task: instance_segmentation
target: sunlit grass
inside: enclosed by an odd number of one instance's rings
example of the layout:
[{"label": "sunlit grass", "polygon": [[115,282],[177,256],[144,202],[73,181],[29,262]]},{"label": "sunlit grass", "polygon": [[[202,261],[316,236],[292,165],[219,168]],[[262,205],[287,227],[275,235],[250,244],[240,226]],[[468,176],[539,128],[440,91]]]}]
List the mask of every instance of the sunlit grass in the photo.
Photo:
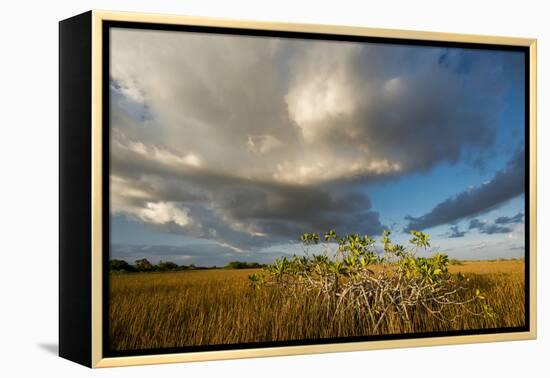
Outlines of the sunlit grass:
[{"label": "sunlit grass", "polygon": [[[247,276],[259,270],[253,269],[237,270],[203,270],[168,273],[145,273],[114,275],[110,276],[110,345],[113,350],[125,350],[206,345],[294,340],[369,335],[372,331],[368,324],[352,314],[343,314],[333,318],[313,294],[292,298],[270,289],[258,290],[251,289]],[[493,318],[466,315],[450,325],[424,313],[414,314],[408,323],[393,321],[391,315],[379,331],[384,334],[523,326],[525,320],[524,305],[524,261],[499,261],[494,262],[465,262],[461,265],[452,265],[448,268],[453,273],[461,272],[469,280],[465,283],[471,290],[480,289],[486,297],[486,303],[492,307],[497,316]],[[478,312],[480,308],[472,307],[472,312]]]}]

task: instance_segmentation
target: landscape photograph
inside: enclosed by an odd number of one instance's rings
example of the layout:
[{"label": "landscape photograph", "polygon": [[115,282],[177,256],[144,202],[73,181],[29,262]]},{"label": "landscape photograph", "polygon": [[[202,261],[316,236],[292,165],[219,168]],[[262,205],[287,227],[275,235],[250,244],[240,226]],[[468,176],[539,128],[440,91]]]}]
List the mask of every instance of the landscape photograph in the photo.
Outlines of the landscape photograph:
[{"label": "landscape photograph", "polygon": [[473,332],[505,332],[526,327],[526,238],[529,218],[526,194],[526,57],[523,51],[502,48],[372,40],[337,40],[284,36],[113,27],[109,29],[108,97],[109,109],[109,241],[107,291],[107,347],[113,354],[179,348],[183,351],[365,340],[415,335],[424,337]]}]

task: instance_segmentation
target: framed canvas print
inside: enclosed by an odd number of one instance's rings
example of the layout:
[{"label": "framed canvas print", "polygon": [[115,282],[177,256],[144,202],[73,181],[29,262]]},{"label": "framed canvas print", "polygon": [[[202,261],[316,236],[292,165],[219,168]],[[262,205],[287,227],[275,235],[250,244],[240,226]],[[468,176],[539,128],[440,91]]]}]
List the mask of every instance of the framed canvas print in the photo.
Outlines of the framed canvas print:
[{"label": "framed canvas print", "polygon": [[60,356],[90,367],[98,367],[526,339],[536,338],[536,40],[528,39],[316,25],[306,25],[93,11],[60,22]]}]

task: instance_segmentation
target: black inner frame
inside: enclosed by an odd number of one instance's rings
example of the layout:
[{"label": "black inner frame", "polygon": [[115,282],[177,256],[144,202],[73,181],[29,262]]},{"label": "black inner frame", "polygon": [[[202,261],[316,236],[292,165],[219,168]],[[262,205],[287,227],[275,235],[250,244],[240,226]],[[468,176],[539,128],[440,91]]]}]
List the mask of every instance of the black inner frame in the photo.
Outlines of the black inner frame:
[{"label": "black inner frame", "polygon": [[[142,22],[102,21],[102,51],[103,55],[102,100],[103,113],[102,118],[102,158],[103,172],[102,183],[103,199],[102,208],[103,212],[102,227],[103,234],[102,247],[103,251],[102,272],[103,290],[102,294],[103,312],[103,322],[102,337],[103,357],[114,357],[180,353],[291,346],[344,343],[364,341],[391,340],[468,335],[475,335],[518,332],[528,332],[530,328],[530,223],[530,67],[529,47],[474,43],[453,42],[347,35],[231,28],[223,27],[180,25],[174,25]],[[110,229],[110,187],[109,183],[110,173],[110,93],[109,89],[110,73],[110,28],[117,28],[206,33],[232,35],[273,37],[298,39],[324,40],[420,46],[477,49],[523,52],[525,65],[524,90],[524,106],[525,180],[524,204],[525,222],[525,253],[524,257],[525,275],[525,322],[523,327],[515,327],[398,334],[296,340],[231,344],[177,347],[116,351],[109,348],[109,289]]]}]

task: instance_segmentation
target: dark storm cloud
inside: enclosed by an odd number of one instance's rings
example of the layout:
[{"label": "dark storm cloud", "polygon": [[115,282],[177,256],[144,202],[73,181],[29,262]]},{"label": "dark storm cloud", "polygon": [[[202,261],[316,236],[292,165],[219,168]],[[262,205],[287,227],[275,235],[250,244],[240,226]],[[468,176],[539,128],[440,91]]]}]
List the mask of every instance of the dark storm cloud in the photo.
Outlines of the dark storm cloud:
[{"label": "dark storm cloud", "polygon": [[[275,185],[263,186],[250,183],[245,186],[233,186],[217,194],[214,202],[218,208],[227,213],[233,218],[245,221],[259,221],[261,232],[267,232],[287,236],[296,237],[300,232],[311,231],[324,231],[334,227],[342,232],[360,231],[377,235],[383,230],[377,213],[370,211],[371,205],[370,201],[365,195],[357,193],[339,193],[308,186]],[[293,232],[289,235],[286,225],[292,225]]]},{"label": "dark storm cloud", "polygon": [[524,193],[525,187],[525,152],[523,148],[519,148],[508,162],[505,168],[498,171],[490,181],[481,185],[466,190],[438,204],[429,212],[419,217],[407,216],[408,224],[406,227],[406,231],[415,229],[422,230],[440,225],[452,223],[462,219],[475,216],[491,210]]},{"label": "dark storm cloud", "polygon": [[[224,241],[238,248],[250,248],[267,245],[279,241],[296,240],[299,234],[306,232],[322,232],[333,228],[342,232],[356,232],[379,235],[385,227],[381,222],[378,213],[371,210],[372,206],[368,196],[355,192],[346,192],[314,186],[267,182],[260,180],[198,170],[191,170],[185,173],[160,170],[153,164],[141,161],[138,156],[134,156],[135,167],[143,176],[126,179],[129,187],[140,187],[145,193],[141,198],[133,198],[128,192],[123,198],[124,203],[121,207],[124,213],[124,206],[142,208],[153,199],[178,203],[187,209],[187,213],[200,227],[188,227],[184,230],[178,230],[193,236]],[[163,227],[169,232],[179,231],[171,224]],[[117,174],[118,169],[114,168],[112,173]],[[126,172],[132,170],[127,166]],[[171,178],[167,179],[168,172]]]}]

